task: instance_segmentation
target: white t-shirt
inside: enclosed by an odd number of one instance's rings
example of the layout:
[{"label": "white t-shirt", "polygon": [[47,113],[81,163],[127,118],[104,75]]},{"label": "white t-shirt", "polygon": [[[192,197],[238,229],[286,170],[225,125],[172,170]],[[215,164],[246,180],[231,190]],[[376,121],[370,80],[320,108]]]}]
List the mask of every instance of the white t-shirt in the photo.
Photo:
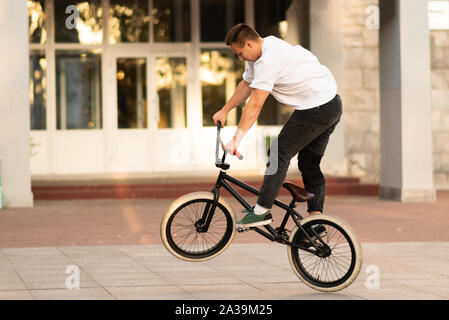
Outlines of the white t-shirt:
[{"label": "white t-shirt", "polygon": [[270,92],[279,102],[294,107],[295,109],[302,110],[308,109],[322,105],[333,99],[337,93],[337,85],[335,80],[328,68],[320,64],[317,58],[309,51],[298,45],[294,47],[285,41],[273,36],[267,36],[263,41],[261,58],[254,62],[247,62],[246,69],[243,75],[243,79],[250,84],[250,88],[255,88]]}]

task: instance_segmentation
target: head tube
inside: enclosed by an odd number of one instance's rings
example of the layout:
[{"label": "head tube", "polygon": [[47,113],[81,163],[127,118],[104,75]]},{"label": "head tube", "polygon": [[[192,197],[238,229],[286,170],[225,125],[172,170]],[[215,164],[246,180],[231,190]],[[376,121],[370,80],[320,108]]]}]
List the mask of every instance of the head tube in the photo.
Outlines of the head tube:
[{"label": "head tube", "polygon": [[[224,144],[220,137],[221,123],[222,122],[218,121],[217,128],[217,133],[216,148],[215,159],[216,157],[215,166],[226,170],[227,169],[231,166],[225,162],[227,152],[226,151],[224,147]],[[222,159],[219,159],[219,150],[220,144],[223,150],[223,155]]]}]

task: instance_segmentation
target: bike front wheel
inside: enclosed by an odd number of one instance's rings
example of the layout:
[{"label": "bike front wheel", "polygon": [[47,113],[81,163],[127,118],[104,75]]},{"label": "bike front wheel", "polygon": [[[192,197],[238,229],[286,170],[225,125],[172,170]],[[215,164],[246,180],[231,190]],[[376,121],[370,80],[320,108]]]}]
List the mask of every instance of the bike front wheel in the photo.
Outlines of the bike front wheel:
[{"label": "bike front wheel", "polygon": [[[311,235],[310,229],[320,230],[319,236],[322,241],[315,236],[311,239],[320,250],[317,251],[305,235],[300,228],[296,227],[292,232],[289,238],[290,242],[300,247],[288,246],[288,255],[292,269],[304,284],[318,291],[331,292],[342,290],[351,284],[357,277],[360,271],[363,259],[361,247],[354,232],[348,224],[342,219],[321,214],[314,216],[310,216],[300,221],[302,227]],[[315,253],[303,250],[303,248],[315,251]]]},{"label": "bike front wheel", "polygon": [[231,206],[220,197],[208,229],[202,231],[198,226],[198,221],[202,218],[205,211],[209,209],[213,202],[214,198],[213,193],[207,192],[194,192],[179,198],[172,203],[162,221],[161,226],[161,238],[164,245],[170,253],[183,260],[196,262],[208,260],[213,258],[225,251],[232,241],[235,235],[235,216]]}]

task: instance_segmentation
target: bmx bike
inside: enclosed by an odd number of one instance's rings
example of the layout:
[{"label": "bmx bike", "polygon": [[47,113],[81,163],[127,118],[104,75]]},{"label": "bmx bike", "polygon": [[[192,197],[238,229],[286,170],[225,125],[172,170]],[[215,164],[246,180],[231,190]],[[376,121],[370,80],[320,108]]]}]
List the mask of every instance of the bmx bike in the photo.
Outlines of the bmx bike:
[{"label": "bmx bike", "polygon": [[[251,205],[230,185],[233,184],[255,195],[259,195],[259,190],[225,173],[231,166],[225,162],[227,153],[220,136],[221,123],[217,124],[216,160],[215,165],[221,169],[214,187],[211,192],[193,192],[180,197],[171,204],[161,223],[161,238],[164,245],[171,254],[178,258],[186,261],[197,262],[209,260],[224,252],[232,242],[237,232],[255,231],[267,239],[286,245],[288,257],[293,271],[304,284],[316,290],[326,292],[335,292],[343,289],[350,285],[357,277],[360,271],[363,259],[361,246],[354,231],[343,219],[323,214],[313,215],[304,218],[295,210],[297,202],[304,202],[313,198],[313,194],[289,182],[284,182],[283,186],[293,195],[290,205],[275,199],[274,205],[286,211],[280,227],[274,228],[270,225],[264,225],[264,230],[258,227],[252,227],[248,229],[236,229],[236,217],[233,209],[225,199],[220,196],[220,188],[224,188],[247,210],[252,210]],[[294,222],[293,231],[285,228],[290,217]],[[223,150],[223,157],[219,158],[219,148],[220,144]],[[242,160],[240,153],[235,154]]]}]

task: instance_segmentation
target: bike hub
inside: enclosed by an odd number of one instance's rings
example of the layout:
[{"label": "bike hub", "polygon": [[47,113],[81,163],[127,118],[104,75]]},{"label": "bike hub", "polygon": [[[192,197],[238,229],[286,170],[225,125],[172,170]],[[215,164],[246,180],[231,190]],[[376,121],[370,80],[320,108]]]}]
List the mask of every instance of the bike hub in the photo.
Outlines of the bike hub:
[{"label": "bike hub", "polygon": [[207,232],[207,229],[202,220],[201,219],[197,221],[194,225],[196,229],[196,230],[198,233],[202,233]]},{"label": "bike hub", "polygon": [[318,245],[318,247],[317,245],[318,250],[316,254],[318,257],[322,258],[326,258],[330,256],[332,252],[332,251],[327,245],[326,247]]}]

